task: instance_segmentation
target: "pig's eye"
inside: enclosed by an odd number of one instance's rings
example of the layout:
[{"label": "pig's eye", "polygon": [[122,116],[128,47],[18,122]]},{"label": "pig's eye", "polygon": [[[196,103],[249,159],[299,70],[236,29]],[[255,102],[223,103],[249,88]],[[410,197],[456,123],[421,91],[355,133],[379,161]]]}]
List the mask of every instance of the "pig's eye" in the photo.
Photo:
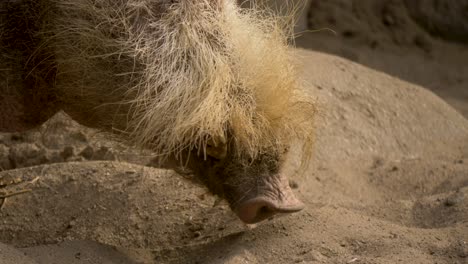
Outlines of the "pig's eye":
[{"label": "pig's eye", "polygon": [[210,157],[216,160],[223,160],[226,158],[227,154],[227,142],[225,137],[223,136],[218,136],[214,138],[212,138],[207,142],[206,149],[206,154]]},{"label": "pig's eye", "polygon": [[227,145],[225,144],[221,144],[215,145],[207,144],[206,149],[206,154],[210,157],[216,160],[222,160],[226,158],[227,152]]}]

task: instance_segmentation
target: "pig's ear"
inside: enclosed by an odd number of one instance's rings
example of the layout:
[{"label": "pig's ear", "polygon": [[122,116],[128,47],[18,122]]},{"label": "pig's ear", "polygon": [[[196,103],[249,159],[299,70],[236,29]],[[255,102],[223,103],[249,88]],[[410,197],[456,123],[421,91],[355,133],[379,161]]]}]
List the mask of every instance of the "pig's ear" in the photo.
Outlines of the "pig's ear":
[{"label": "pig's ear", "polygon": [[210,138],[208,142],[207,141],[206,151],[206,155],[218,160],[222,160],[226,158],[227,154],[227,142],[225,137],[223,136],[218,136],[216,137]]}]

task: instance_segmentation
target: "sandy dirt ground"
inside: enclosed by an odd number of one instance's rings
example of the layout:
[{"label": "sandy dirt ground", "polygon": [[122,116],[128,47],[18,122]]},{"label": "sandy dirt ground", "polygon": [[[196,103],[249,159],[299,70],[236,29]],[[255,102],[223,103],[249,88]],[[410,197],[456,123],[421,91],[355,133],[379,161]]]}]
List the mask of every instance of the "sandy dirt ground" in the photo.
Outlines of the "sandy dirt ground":
[{"label": "sandy dirt ground", "polygon": [[[298,175],[294,170],[298,162],[293,150],[288,160],[291,184],[307,207],[301,212],[250,226],[242,224],[224,202],[220,202],[203,188],[190,180],[190,176],[156,168],[152,164],[151,153],[135,150],[105,135],[76,123],[61,112],[39,128],[23,133],[0,133],[0,197],[4,197],[0,212],[0,264],[53,263],[279,263],[448,263],[467,263],[468,253],[468,91],[467,48],[459,43],[444,41],[424,34],[432,50],[428,51],[413,43],[394,43],[387,30],[379,29],[382,34],[367,34],[365,17],[353,15],[347,23],[323,25],[328,20],[311,16],[311,28],[334,27],[338,35],[322,32],[305,33],[298,41],[297,57],[302,66],[305,85],[320,107],[313,165],[307,173]],[[0,72],[4,76],[2,85],[15,86],[13,67]],[[352,37],[342,31],[345,25],[353,25],[355,17],[360,17],[361,25],[354,26],[357,33]],[[328,6],[311,6],[317,10],[327,14]],[[382,38],[376,47],[367,37]],[[336,9],[336,16],[347,18]]]}]

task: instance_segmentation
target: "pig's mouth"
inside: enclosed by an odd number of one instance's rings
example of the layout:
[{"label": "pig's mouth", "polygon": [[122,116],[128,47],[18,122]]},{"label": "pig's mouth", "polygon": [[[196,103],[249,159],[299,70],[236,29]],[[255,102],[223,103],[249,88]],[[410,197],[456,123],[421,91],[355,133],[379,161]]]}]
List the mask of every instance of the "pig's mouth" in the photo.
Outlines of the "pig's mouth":
[{"label": "pig's mouth", "polygon": [[286,214],[300,211],[304,208],[304,204],[299,200],[296,197],[289,185],[286,179],[281,179],[278,176],[276,184],[266,184],[262,186],[262,188],[255,189],[255,193],[251,191],[233,206],[233,210],[242,221],[248,224],[258,223],[264,220],[280,214]]}]

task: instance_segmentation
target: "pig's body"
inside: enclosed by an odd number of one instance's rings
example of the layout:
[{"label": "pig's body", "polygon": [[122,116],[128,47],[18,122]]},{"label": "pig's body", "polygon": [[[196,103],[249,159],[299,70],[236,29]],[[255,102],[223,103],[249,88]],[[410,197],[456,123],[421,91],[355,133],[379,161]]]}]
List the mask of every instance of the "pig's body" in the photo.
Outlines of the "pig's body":
[{"label": "pig's body", "polygon": [[178,1],[160,0],[60,0],[24,1],[9,4],[9,19],[4,29],[3,40],[6,50],[16,49],[24,52],[24,86],[18,94],[24,107],[21,128],[39,124],[60,108],[83,124],[118,134],[140,147],[151,148],[160,158],[162,163],[183,165],[192,170],[213,192],[224,196],[241,219],[248,223],[258,222],[278,212],[298,211],[302,206],[292,193],[281,170],[282,161],[289,142],[298,137],[306,142],[303,153],[308,154],[311,137],[314,108],[310,102],[302,103],[294,66],[283,29],[278,21],[251,11],[241,11],[233,1],[225,0]]}]

